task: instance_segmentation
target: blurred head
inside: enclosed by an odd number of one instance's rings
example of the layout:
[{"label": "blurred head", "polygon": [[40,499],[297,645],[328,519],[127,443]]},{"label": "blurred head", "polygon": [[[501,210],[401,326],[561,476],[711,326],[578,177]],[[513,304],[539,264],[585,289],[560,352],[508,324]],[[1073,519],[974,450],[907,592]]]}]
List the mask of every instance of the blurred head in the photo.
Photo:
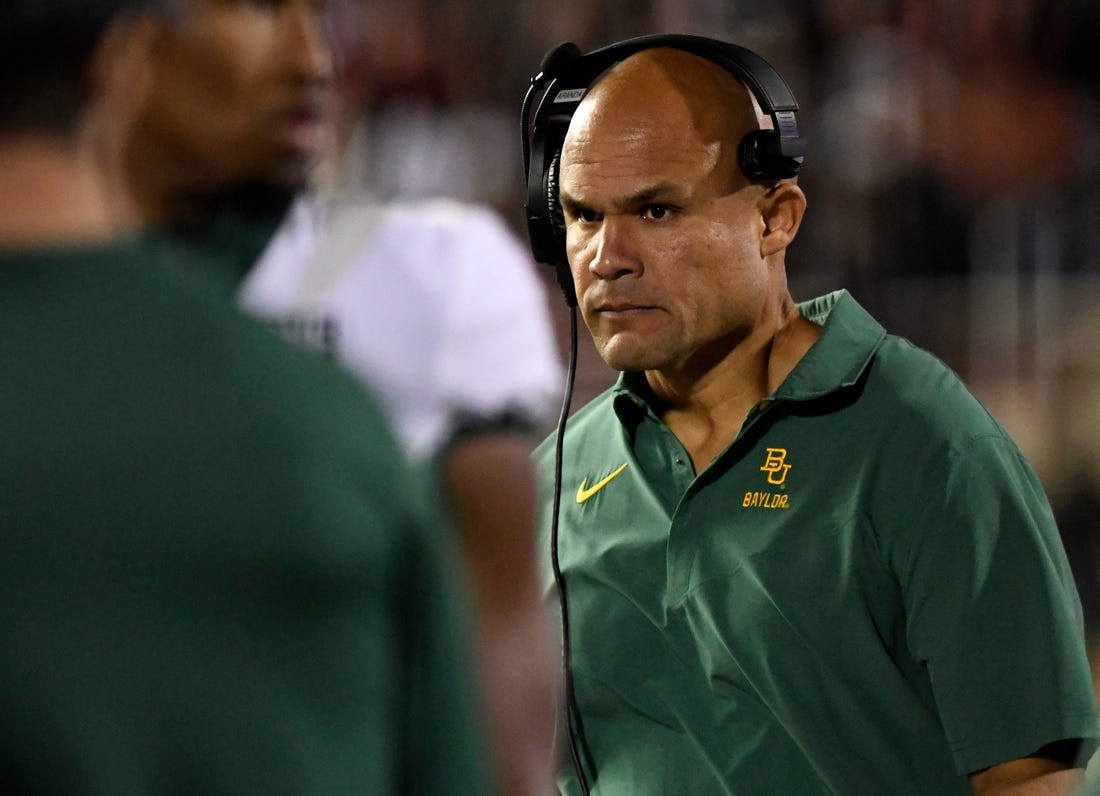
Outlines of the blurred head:
[{"label": "blurred head", "polygon": [[47,134],[57,137],[72,137],[93,91],[93,55],[113,22],[126,10],[144,5],[140,0],[84,0],[80,2],[65,0],[10,0],[4,5],[0,42],[0,135],[19,133]]},{"label": "blurred head", "polygon": [[293,190],[303,186],[310,165],[320,152],[323,136],[323,112],[332,76],[332,55],[324,28],[324,0],[166,0],[168,8],[161,21],[161,34],[155,58],[153,91],[136,129],[129,156],[130,171],[142,203],[163,207],[233,191],[245,183]]},{"label": "blurred head", "polygon": [[604,360],[618,370],[706,369],[749,335],[787,294],[783,256],[800,223],[806,200],[792,179],[766,185],[749,182],[736,165],[739,140],[765,121],[746,87],[723,68],[699,56],[667,47],[644,50],[619,63],[593,86],[575,113],[563,146],[559,185],[567,232],[567,251],[583,317]]}]

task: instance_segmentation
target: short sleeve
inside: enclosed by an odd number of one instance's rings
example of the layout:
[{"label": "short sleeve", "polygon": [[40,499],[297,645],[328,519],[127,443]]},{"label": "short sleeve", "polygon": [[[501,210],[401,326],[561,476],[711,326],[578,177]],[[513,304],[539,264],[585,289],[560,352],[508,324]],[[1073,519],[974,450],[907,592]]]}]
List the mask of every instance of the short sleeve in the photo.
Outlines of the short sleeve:
[{"label": "short sleeve", "polygon": [[928,497],[907,531],[910,542],[899,571],[908,624],[907,638],[913,654],[927,667],[939,711],[960,775],[1031,754],[1048,743],[1069,738],[1086,738],[1083,756],[1095,750],[1098,727],[1084,638],[1080,603],[1050,508],[1035,474],[1010,439],[992,434],[972,438],[947,455],[946,478],[934,484],[917,475],[917,489]]},{"label": "short sleeve", "polygon": [[517,238],[491,210],[468,206],[461,223],[448,229],[449,240],[445,245],[451,290],[445,307],[444,330],[435,366],[439,391],[453,416],[493,417],[517,414],[539,428],[548,426],[562,390],[562,369],[553,334],[546,292],[535,271],[536,265],[522,248]]}]

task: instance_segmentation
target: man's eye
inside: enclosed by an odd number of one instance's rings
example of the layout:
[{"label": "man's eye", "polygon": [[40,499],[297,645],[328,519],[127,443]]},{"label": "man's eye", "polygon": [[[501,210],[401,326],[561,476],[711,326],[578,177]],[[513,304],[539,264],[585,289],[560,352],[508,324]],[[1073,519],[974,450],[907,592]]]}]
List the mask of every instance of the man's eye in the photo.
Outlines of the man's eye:
[{"label": "man's eye", "polygon": [[670,212],[670,207],[663,205],[648,205],[642,209],[642,219],[653,220],[662,220],[667,217]]},{"label": "man's eye", "polygon": [[594,222],[598,220],[598,215],[595,211],[588,209],[578,209],[576,213],[578,219],[583,222],[588,223]]}]

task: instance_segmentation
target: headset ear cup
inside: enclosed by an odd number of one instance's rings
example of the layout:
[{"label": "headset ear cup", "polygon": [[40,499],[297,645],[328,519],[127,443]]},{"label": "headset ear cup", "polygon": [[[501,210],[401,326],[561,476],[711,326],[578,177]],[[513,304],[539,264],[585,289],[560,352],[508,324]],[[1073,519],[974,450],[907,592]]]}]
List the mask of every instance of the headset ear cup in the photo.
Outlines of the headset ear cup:
[{"label": "headset ear cup", "polygon": [[549,221],[553,238],[561,253],[560,261],[566,261],[565,236],[565,221],[560,199],[560,188],[559,184],[560,172],[561,151],[559,147],[555,152],[550,161],[547,170],[545,180],[547,215]]},{"label": "headset ear cup", "polygon": [[748,179],[759,179],[764,176],[761,171],[761,166],[759,158],[759,150],[760,142],[756,133],[761,131],[753,131],[746,134],[740,142],[738,150],[738,162],[740,170]]},{"label": "headset ear cup", "polygon": [[742,138],[738,150],[738,160],[741,171],[751,180],[768,179],[783,179],[798,176],[802,158],[785,156],[782,151],[782,140],[775,130],[760,129],[751,131]]},{"label": "headset ear cup", "polygon": [[545,178],[545,194],[549,232],[554,252],[554,264],[557,281],[569,306],[576,306],[577,302],[571,270],[569,266],[566,245],[566,228],[563,209],[561,205],[559,181],[560,173],[561,149],[557,148],[549,163]]}]

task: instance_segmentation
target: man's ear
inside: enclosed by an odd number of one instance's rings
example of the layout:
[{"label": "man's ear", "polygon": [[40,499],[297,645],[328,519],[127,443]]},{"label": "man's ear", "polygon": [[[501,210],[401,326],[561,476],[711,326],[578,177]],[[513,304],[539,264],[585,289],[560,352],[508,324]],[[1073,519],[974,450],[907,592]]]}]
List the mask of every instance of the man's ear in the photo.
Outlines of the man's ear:
[{"label": "man's ear", "polygon": [[97,43],[90,63],[87,84],[87,108],[79,133],[80,141],[88,155],[96,160],[114,214],[120,228],[133,226],[139,221],[137,208],[125,175],[125,151],[130,139],[132,129],[146,103],[153,82],[152,61],[159,28],[158,23],[149,12],[123,12],[113,21]]},{"label": "man's ear", "polygon": [[781,252],[787,248],[794,239],[800,226],[806,207],[805,195],[796,183],[788,180],[769,188],[761,199],[761,210],[764,222],[764,233],[761,239],[761,255],[767,257]]},{"label": "man's ear", "polygon": [[90,65],[88,84],[90,106],[101,110],[101,115],[113,120],[116,126],[119,122],[128,123],[144,103],[152,84],[152,63],[159,24],[149,12],[122,12],[110,25],[96,45]]}]

